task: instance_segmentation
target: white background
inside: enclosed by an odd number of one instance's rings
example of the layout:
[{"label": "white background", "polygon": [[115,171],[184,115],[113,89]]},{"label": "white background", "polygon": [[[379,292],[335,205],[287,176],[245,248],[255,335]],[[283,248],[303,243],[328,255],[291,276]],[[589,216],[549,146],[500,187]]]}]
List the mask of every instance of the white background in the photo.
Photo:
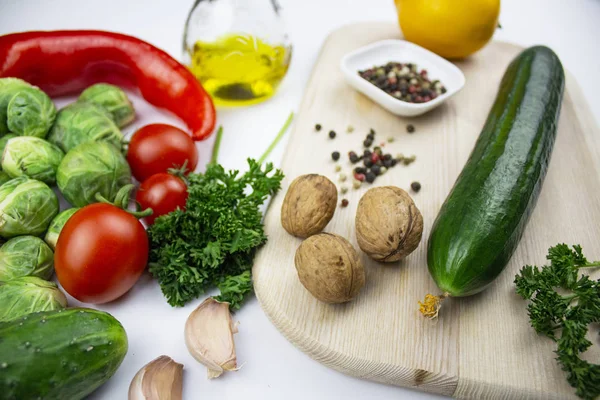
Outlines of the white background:
[{"label": "white background", "polygon": [[[128,333],[130,346],[128,355],[116,375],[106,384],[92,395],[92,399],[126,399],[129,381],[141,366],[163,353],[184,364],[184,398],[189,399],[364,399],[434,399],[439,397],[401,388],[387,386],[351,378],[322,366],[289,344],[270,323],[254,298],[234,317],[241,322],[240,332],[236,337],[238,360],[244,366],[240,371],[212,381],[206,379],[205,369],[188,354],[183,339],[183,329],[186,318],[201,300],[196,301],[182,309],[172,309],[163,299],[157,284],[145,275],[129,294],[116,302],[99,308],[110,312],[122,322]],[[246,157],[258,157],[264,151],[291,111],[297,109],[320,47],[328,32],[344,24],[361,21],[395,21],[393,0],[281,0],[294,49],[290,71],[278,94],[267,102],[250,108],[219,110],[219,123],[225,128],[219,161],[227,168],[244,168]],[[83,28],[119,31],[142,38],[165,50],[180,60],[183,26],[193,0],[0,0],[0,34],[16,31]],[[510,41],[523,45],[544,44],[552,47],[580,84],[597,122],[600,118],[600,61],[598,42],[600,35],[600,0],[503,0],[500,21],[504,29],[497,31],[495,39]],[[147,123],[165,121],[184,127],[179,121],[155,111],[137,97],[134,102],[141,116],[126,133]],[[211,141],[199,143],[203,164],[209,157]],[[272,161],[279,162],[285,146],[285,139],[271,156]]]}]

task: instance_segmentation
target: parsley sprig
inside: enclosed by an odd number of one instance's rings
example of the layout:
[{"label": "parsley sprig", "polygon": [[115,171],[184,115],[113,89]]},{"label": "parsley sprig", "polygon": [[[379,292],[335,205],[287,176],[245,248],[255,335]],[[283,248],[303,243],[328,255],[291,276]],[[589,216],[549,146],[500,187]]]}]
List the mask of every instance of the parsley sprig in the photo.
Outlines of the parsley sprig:
[{"label": "parsley sprig", "polygon": [[[181,306],[204,293],[208,288],[217,287],[221,292],[217,300],[230,303],[231,309],[238,309],[252,290],[251,270],[256,252],[268,240],[263,228],[261,207],[265,201],[279,190],[283,175],[282,171],[275,169],[272,163],[261,165],[266,155],[259,161],[248,159],[249,170],[241,175],[238,170],[227,171],[216,162],[222,129],[218,131],[212,161],[208,166],[205,173],[192,173],[187,176],[188,198],[185,210],[177,210],[158,218],[148,230],[150,242],[150,258],[149,271],[158,281],[169,304],[173,306]],[[292,114],[274,141],[280,140],[292,120]]]},{"label": "parsley sprig", "polygon": [[582,273],[582,269],[600,267],[600,262],[589,262],[583,255],[581,246],[576,245],[571,248],[565,244],[560,244],[549,249],[547,257],[551,264],[539,268],[535,266],[525,266],[515,278],[516,290],[521,297],[530,301],[527,307],[532,327],[540,334],[547,336],[557,343],[556,359],[567,374],[567,380],[576,390],[576,394],[583,399],[596,399],[600,394],[600,365],[591,363],[581,358],[581,354],[594,344],[586,337],[590,324],[600,323],[600,280],[594,280]]}]

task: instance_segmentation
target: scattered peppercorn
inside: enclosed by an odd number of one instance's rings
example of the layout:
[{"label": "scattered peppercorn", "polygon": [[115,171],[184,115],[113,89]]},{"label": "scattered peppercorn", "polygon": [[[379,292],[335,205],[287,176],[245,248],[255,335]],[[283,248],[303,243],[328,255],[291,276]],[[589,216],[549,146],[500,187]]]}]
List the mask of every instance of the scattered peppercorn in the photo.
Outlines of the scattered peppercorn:
[{"label": "scattered peppercorn", "polygon": [[329,136],[332,140],[333,139],[336,137],[336,132],[332,130],[329,132]]},{"label": "scattered peppercorn", "polygon": [[355,189],[359,189],[361,187],[362,183],[362,182],[358,180],[354,180],[353,183],[353,188]]},{"label": "scattered peppercorn", "polygon": [[412,133],[415,132],[415,128],[414,125],[410,124],[408,124],[406,128],[408,133]]},{"label": "scattered peppercorn", "polygon": [[444,93],[446,93],[446,89],[439,80],[430,81],[428,77],[428,73],[426,69],[418,70],[417,66],[413,63],[388,62],[387,64],[357,72],[361,77],[374,85],[389,95],[399,100],[412,103],[424,103],[432,100]]},{"label": "scattered peppercorn", "polygon": [[372,173],[377,176],[381,174],[381,167],[378,165],[373,165],[370,170],[371,170]]},{"label": "scattered peppercorn", "polygon": [[355,180],[362,182],[364,181],[366,177],[365,174],[359,173],[355,173],[354,176]]},{"label": "scattered peppercorn", "polygon": [[331,156],[333,160],[334,161],[338,161],[340,157],[340,153],[337,151],[333,151],[335,152],[332,152]]},{"label": "scattered peppercorn", "polygon": [[340,173],[339,177],[339,181],[341,182],[345,182],[347,178],[346,174],[342,173]]},{"label": "scattered peppercorn", "polygon": [[383,159],[384,161],[387,160],[391,160],[392,158],[391,154],[388,153],[388,154],[383,155]]},{"label": "scattered peppercorn", "polygon": [[363,143],[364,147],[367,148],[372,146],[373,142],[373,140],[367,139],[365,139]]},{"label": "scattered peppercorn", "polygon": [[361,160],[360,159],[356,153],[352,151],[350,152],[349,153],[349,158],[350,162],[354,164]]},{"label": "scattered peppercorn", "polygon": [[386,173],[387,172],[387,168],[384,166],[382,167],[380,167],[380,175],[382,175]]},{"label": "scattered peppercorn", "polygon": [[348,189],[346,186],[341,186],[340,188],[340,192],[343,194],[347,193]]},{"label": "scattered peppercorn", "polygon": [[415,181],[411,183],[411,189],[415,192],[419,192],[421,188],[421,184],[420,183]]},{"label": "scattered peppercorn", "polygon": [[347,128],[346,132],[348,133],[352,133],[354,131],[354,127],[351,125],[350,124]]},{"label": "scattered peppercorn", "polygon": [[354,169],[354,173],[357,174],[365,174],[367,172],[366,168],[362,167],[357,167]]},{"label": "scattered peppercorn", "polygon": [[349,202],[347,199],[342,199],[341,203],[341,207],[344,208],[348,206]]},{"label": "scattered peppercorn", "polygon": [[369,171],[365,176],[366,181],[369,183],[373,183],[375,181],[376,177],[376,176],[373,172]]},{"label": "scattered peppercorn", "polygon": [[384,167],[389,168],[393,166],[393,161],[391,160],[383,160],[382,164],[383,164]]},{"label": "scattered peppercorn", "polygon": [[374,165],[370,158],[369,156],[369,158],[365,158],[363,162],[364,166],[368,168],[372,167]]},{"label": "scattered peppercorn", "polygon": [[316,123],[315,128],[316,131],[320,131],[322,127],[321,124],[317,124]]},{"label": "scattered peppercorn", "polygon": [[342,167],[338,164],[335,166],[335,172],[340,172]]},{"label": "scattered peppercorn", "polygon": [[370,130],[369,134],[371,135],[375,135],[376,133],[374,129],[372,128],[370,128]]},{"label": "scattered peppercorn", "polygon": [[394,141],[394,137],[390,136],[390,138],[389,136],[387,140],[388,142],[389,143],[395,142]]}]

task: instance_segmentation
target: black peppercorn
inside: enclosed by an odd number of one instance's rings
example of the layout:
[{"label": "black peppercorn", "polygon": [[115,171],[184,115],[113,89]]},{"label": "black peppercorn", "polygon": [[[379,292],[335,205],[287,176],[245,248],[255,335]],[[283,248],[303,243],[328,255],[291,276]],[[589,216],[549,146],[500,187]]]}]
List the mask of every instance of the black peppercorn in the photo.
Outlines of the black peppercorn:
[{"label": "black peppercorn", "polygon": [[371,128],[369,134],[374,135],[375,135],[376,132],[375,131],[373,128]]},{"label": "black peppercorn", "polygon": [[415,132],[415,128],[414,125],[410,124],[408,124],[406,128],[408,133],[412,133]]},{"label": "black peppercorn", "polygon": [[384,161],[386,160],[390,160],[392,159],[392,155],[388,153],[389,154],[385,154],[383,157]]},{"label": "black peppercorn", "polygon": [[365,157],[363,162],[364,166],[368,168],[373,166],[373,163],[370,158],[367,158]]},{"label": "black peppercorn", "polygon": [[393,160],[389,160],[391,161],[391,165],[392,167],[396,165],[398,161],[395,159],[391,159]]},{"label": "black peppercorn", "polygon": [[349,202],[347,199],[342,199],[341,203],[341,207],[345,208],[346,207],[348,206]]},{"label": "black peppercorn", "polygon": [[320,131],[322,127],[321,124],[317,124],[316,123],[315,128],[316,131]]},{"label": "black peppercorn", "polygon": [[369,171],[369,172],[366,173],[365,178],[368,183],[373,183],[375,181],[376,177],[374,173]]},{"label": "black peppercorn", "polygon": [[331,156],[334,161],[338,161],[340,157],[340,153],[337,151],[333,151],[335,152],[332,152]]},{"label": "black peppercorn", "polygon": [[357,174],[365,174],[367,172],[366,168],[362,167],[357,167],[354,169],[354,173]]},{"label": "black peppercorn", "polygon": [[366,158],[370,158],[372,153],[371,152],[369,149],[365,149],[363,153],[363,156]]},{"label": "black peppercorn", "polygon": [[355,152],[350,152],[349,154],[349,158],[350,162],[354,164],[361,160]]},{"label": "black peppercorn", "polygon": [[329,137],[332,139],[336,137],[336,132],[332,130],[329,133]]},{"label": "black peppercorn", "polygon": [[415,181],[411,183],[411,189],[415,192],[419,192],[421,188],[421,184],[420,183]]},{"label": "black peppercorn", "polygon": [[395,160],[384,160],[383,162],[383,166],[387,168],[389,168],[393,166],[394,165],[393,161]]},{"label": "black peppercorn", "polygon": [[376,176],[380,175],[381,171],[381,167],[378,165],[373,165],[370,170],[372,170],[370,171],[376,175]]},{"label": "black peppercorn", "polygon": [[365,139],[363,143],[364,147],[368,148],[369,147],[373,144],[373,141],[368,139]]}]

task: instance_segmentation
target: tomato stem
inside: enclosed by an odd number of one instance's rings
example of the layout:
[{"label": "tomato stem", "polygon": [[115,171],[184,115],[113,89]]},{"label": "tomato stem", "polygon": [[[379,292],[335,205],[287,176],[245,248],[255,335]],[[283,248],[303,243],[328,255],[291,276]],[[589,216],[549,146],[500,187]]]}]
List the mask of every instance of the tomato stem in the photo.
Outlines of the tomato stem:
[{"label": "tomato stem", "polygon": [[294,116],[294,112],[290,112],[290,113],[286,121],[282,127],[273,141],[262,156],[258,159],[259,164],[262,164],[266,159],[282,138],[289,127],[292,121]]},{"label": "tomato stem", "polygon": [[150,207],[144,210],[132,211],[128,209],[130,199],[130,195],[132,191],[135,187],[133,184],[129,184],[122,187],[116,194],[114,202],[112,202],[104,197],[101,193],[96,193],[95,197],[98,202],[112,205],[125,211],[138,219],[142,218],[147,217],[153,214],[153,211]]}]

